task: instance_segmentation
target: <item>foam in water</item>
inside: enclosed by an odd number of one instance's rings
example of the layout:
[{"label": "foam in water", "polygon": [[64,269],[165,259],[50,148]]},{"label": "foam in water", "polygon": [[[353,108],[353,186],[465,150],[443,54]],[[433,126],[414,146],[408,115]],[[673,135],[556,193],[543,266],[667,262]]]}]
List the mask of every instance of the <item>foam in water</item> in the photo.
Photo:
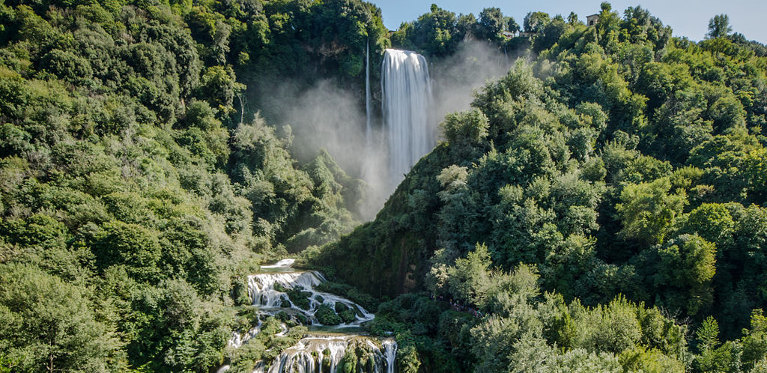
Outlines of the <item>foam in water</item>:
[{"label": "foam in water", "polygon": [[395,366],[396,356],[398,345],[394,339],[388,339],[383,342],[384,352],[385,358],[387,363],[386,365],[387,369],[387,373],[395,373]]},{"label": "foam in water", "polygon": [[[295,271],[291,267],[295,259],[285,259],[272,266],[262,266],[261,269],[280,269],[280,272],[259,273],[248,277],[248,293],[254,305],[259,306],[259,309],[268,314],[275,314],[286,309],[296,313],[301,313],[314,325],[321,325],[315,316],[320,305],[324,304],[333,309],[340,303],[351,309],[355,314],[355,320],[351,322],[342,324],[338,327],[358,326],[364,322],[371,320],[375,317],[361,306],[345,298],[332,294],[315,290],[316,286],[326,281],[323,275],[316,271]],[[301,290],[308,293],[308,308],[302,308],[292,302],[286,292],[292,289]]]},{"label": "foam in water", "polygon": [[[365,370],[377,373],[393,373],[395,369],[397,343],[391,338],[381,340],[355,334],[336,334],[329,336],[307,336],[294,345],[284,350],[268,365],[263,361],[259,361],[252,372],[257,373],[318,372],[334,373],[348,351],[364,351],[363,356],[356,356],[359,364],[365,364]],[[290,259],[260,268],[277,271],[257,274],[249,276],[249,293],[254,304],[259,307],[259,313],[263,315],[272,315],[282,312],[301,313],[316,325],[320,325],[314,315],[320,304],[326,304],[332,308],[339,302],[356,311],[356,321],[338,326],[358,326],[362,323],[373,319],[374,315],[368,312],[361,306],[347,299],[333,294],[318,291],[313,288],[325,280],[324,275],[315,271],[296,271],[291,267],[294,261]],[[234,332],[229,342],[230,347],[238,348],[260,333],[262,324],[260,318],[257,326],[245,333]],[[309,310],[299,308],[290,302],[285,290],[301,288],[309,294]],[[285,336],[289,330],[286,324],[281,324],[281,329],[275,336]],[[230,365],[224,365],[216,372],[223,373],[230,369]]]},{"label": "foam in water", "polygon": [[[395,359],[390,358],[391,350],[396,351],[396,342],[390,339],[383,342],[384,351],[369,338],[353,335],[346,336],[308,337],[301,340],[294,346],[286,349],[278,356],[268,369],[267,373],[298,372],[335,372],[342,359],[351,346],[360,347],[366,352],[365,360],[373,372],[394,372]],[[259,371],[264,372],[264,368],[262,365]]]},{"label": "foam in water", "polygon": [[431,97],[431,84],[426,59],[421,55],[411,51],[386,49],[382,66],[382,108],[389,148],[389,175],[394,185],[398,184],[409,170],[421,157],[429,152],[435,146],[435,130],[429,119],[429,109]]}]

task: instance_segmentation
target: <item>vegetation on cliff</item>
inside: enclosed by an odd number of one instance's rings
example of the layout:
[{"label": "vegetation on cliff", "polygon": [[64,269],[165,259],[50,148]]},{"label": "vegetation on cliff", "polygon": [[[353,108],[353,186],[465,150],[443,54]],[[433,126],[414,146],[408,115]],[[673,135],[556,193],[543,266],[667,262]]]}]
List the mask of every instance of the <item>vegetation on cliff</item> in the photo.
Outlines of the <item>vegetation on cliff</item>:
[{"label": "vegetation on cliff", "polygon": [[[226,349],[232,330],[246,330],[254,324],[244,279],[265,260],[306,250],[305,261],[325,269],[335,282],[322,285],[379,312],[369,331],[397,336],[399,371],[746,371],[767,370],[766,268],[767,212],[767,48],[732,32],[724,14],[711,19],[709,38],[698,43],[672,36],[671,30],[642,8],[627,8],[622,17],[605,3],[596,26],[585,26],[574,13],[566,18],[535,11],[519,23],[492,7],[474,15],[458,15],[433,5],[431,11],[389,35],[375,6],[358,0],[300,1],[10,1],[0,2],[0,371],[208,371],[230,361],[233,371],[250,371],[257,360],[270,360],[306,332],[299,326],[282,335],[278,316],[264,321],[261,333],[242,349]],[[365,185],[343,171],[326,151],[295,160],[291,127],[266,123],[260,98],[271,93],[275,81],[290,78],[303,87],[325,78],[363,98],[364,52],[369,42],[373,65],[390,44],[446,60],[467,40],[479,40],[500,51],[524,55],[507,75],[478,92],[471,110],[446,116],[442,125],[444,141],[416,165],[374,220],[357,228]],[[355,310],[341,307],[320,312],[327,325],[352,319]],[[297,290],[289,298],[300,303],[306,296]],[[346,367],[365,365],[349,356]]]},{"label": "vegetation on cliff", "polygon": [[[530,48],[527,60],[520,60],[506,76],[479,91],[470,110],[449,115],[442,122],[444,141],[414,167],[375,220],[310,256],[312,262],[334,268],[336,276],[377,296],[393,297],[405,291],[424,291],[442,302],[407,294],[381,306],[374,330],[396,329],[403,342],[403,354],[412,353],[404,371],[474,370],[479,371],[573,370],[638,371],[735,371],[764,369],[765,245],[767,241],[767,131],[767,58],[762,45],[748,41],[713,20],[711,37],[698,43],[672,37],[671,30],[642,8],[627,8],[622,17],[604,2],[597,25],[588,26],[577,20],[532,13],[524,22]],[[427,20],[443,19],[443,10],[436,8],[399,32],[406,34]],[[481,312],[482,318],[457,314],[454,308]]]},{"label": "vegetation on cliff", "polygon": [[[270,126],[258,114],[245,110],[245,87],[237,77],[242,71],[287,73],[307,65],[321,72],[302,77],[307,80],[328,76],[360,77],[358,49],[366,37],[383,35],[379,9],[359,1],[322,3],[239,1],[232,2],[74,1],[6,1],[0,5],[0,336],[0,370],[23,371],[207,371],[224,363],[226,342],[248,317],[234,306],[249,303],[244,280],[263,260],[331,241],[356,225],[363,183],[346,175],[325,152],[299,165],[289,153],[290,132]],[[240,353],[252,357],[296,340],[265,339],[260,350]],[[304,26],[302,36],[294,35],[297,22]],[[332,45],[334,53],[317,56]]]}]

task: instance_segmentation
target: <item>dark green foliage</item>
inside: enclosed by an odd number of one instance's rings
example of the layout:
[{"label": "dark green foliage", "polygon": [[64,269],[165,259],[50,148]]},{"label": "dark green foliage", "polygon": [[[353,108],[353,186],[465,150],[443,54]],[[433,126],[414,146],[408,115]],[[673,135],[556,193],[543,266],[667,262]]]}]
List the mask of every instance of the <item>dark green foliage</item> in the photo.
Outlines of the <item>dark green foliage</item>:
[{"label": "dark green foliage", "polygon": [[471,14],[462,14],[458,15],[433,4],[429,13],[423,14],[416,21],[403,23],[391,36],[391,43],[396,47],[418,51],[418,52],[437,59],[448,57],[456,52],[463,41],[467,39],[481,40],[489,43],[489,45],[505,51],[517,50],[522,38],[512,38],[508,41],[504,31],[514,34],[521,29],[513,18],[504,16],[499,8],[486,8],[481,11],[478,18]]},{"label": "dark green foliage", "polygon": [[342,296],[362,306],[366,309],[370,311],[374,310],[378,305],[378,301],[368,294],[362,292],[358,289],[347,284],[343,284],[330,281],[325,281],[314,288],[320,291]]},{"label": "dark green foliage", "polygon": [[350,323],[356,319],[355,315],[355,311],[342,303],[338,302],[335,305],[335,311],[344,323]]},{"label": "dark green foliage", "polygon": [[311,296],[311,293],[303,290],[302,288],[293,288],[295,289],[290,289],[286,291],[290,301],[294,305],[305,310],[309,310],[310,307],[309,296]]},{"label": "dark green foliage", "polygon": [[720,14],[713,17],[709,21],[707,37],[714,38],[719,38],[728,36],[732,32],[732,28],[729,23],[729,19],[728,15],[724,14]]},{"label": "dark green foliage", "polygon": [[501,33],[507,26],[504,22],[504,16],[499,8],[485,8],[480,12],[477,27],[477,36],[483,39],[494,41],[498,41],[502,38]]},{"label": "dark green foliage", "polygon": [[[345,174],[325,152],[309,165],[299,165],[287,151],[288,145],[259,117],[245,114],[246,95],[242,71],[260,68],[266,73],[296,71],[306,59],[291,59],[291,51],[303,53],[305,45],[319,50],[331,44],[344,50],[322,62],[326,70],[307,75],[307,79],[337,76],[360,77],[359,51],[369,36],[374,51],[387,44],[379,10],[359,1],[317,3],[294,14],[289,8],[300,8],[298,2],[202,4],[141,2],[81,2],[39,1],[28,4],[12,1],[0,4],[0,248],[1,297],[0,361],[22,371],[205,371],[221,366],[230,331],[247,327],[232,316],[251,303],[244,280],[267,258],[325,243],[352,229],[362,194],[361,182]],[[305,25],[329,24],[339,29],[305,31],[322,37],[301,40],[277,36],[279,17],[263,20],[265,7],[270,16],[280,13],[289,18],[284,31]],[[283,339],[265,339],[249,347],[245,355],[270,357],[299,336]],[[296,291],[294,302],[308,309],[307,293]]]},{"label": "dark green foliage", "polygon": [[321,304],[317,309],[315,316],[320,323],[324,325],[330,325],[330,326],[339,324],[343,321],[342,318],[337,315],[333,308],[325,304]]},{"label": "dark green foliage", "polygon": [[[375,5],[353,1],[144,2],[10,1],[0,4],[0,352],[0,370],[157,371],[208,371],[228,361],[234,371],[251,371],[256,360],[270,361],[306,331],[298,326],[279,338],[280,319],[266,319],[258,336],[238,350],[225,349],[232,330],[244,330],[256,323],[243,279],[265,259],[309,248],[308,263],[329,268],[329,275],[357,286],[326,283],[322,289],[347,296],[372,311],[384,297],[370,331],[398,338],[398,371],[500,371],[534,369],[541,371],[763,371],[767,368],[764,308],[767,303],[767,153],[764,136],[767,125],[767,50],[731,30],[726,15],[712,18],[708,39],[698,43],[672,37],[670,28],[638,6],[621,15],[604,2],[596,26],[536,11],[524,17],[525,36],[506,39],[504,31],[518,32],[520,25],[492,7],[478,15],[458,15],[437,6],[389,36]],[[467,37],[485,41],[505,51],[530,47],[532,57],[477,93],[472,110],[447,116],[442,124],[445,141],[414,167],[374,220],[353,231],[364,186],[341,170],[326,152],[309,155],[301,165],[289,154],[290,136],[283,138],[260,116],[257,96],[272,93],[273,83],[289,75],[302,87],[325,77],[361,94],[365,47],[370,44],[372,66],[380,63],[381,50],[392,44],[444,59],[457,51]],[[361,311],[337,303],[336,310],[323,304],[315,315],[326,326],[352,321]],[[344,359],[342,370],[369,370],[371,362],[364,349],[354,347]],[[309,309],[308,293],[294,288],[283,302]],[[690,324],[693,349],[688,351],[685,329],[676,319]],[[433,294],[405,294],[426,289]]]},{"label": "dark green foliage", "polygon": [[[402,367],[506,372],[528,366],[541,371],[562,371],[561,367],[599,366],[607,371],[737,371],[763,368],[762,351],[751,310],[765,308],[764,288],[765,194],[764,101],[767,66],[759,46],[729,34],[729,29],[699,43],[671,37],[671,29],[640,6],[627,9],[622,16],[604,2],[596,26],[585,26],[573,15],[566,20],[540,12],[529,13],[524,22],[525,38],[537,54],[535,61],[517,63],[507,75],[479,90],[470,111],[448,115],[441,126],[445,141],[415,165],[374,221],[313,253],[308,262],[332,268],[337,277],[376,295],[396,296],[404,292],[429,290],[435,297],[460,302],[456,309],[478,309],[490,315],[474,323],[442,310],[438,318],[412,305],[419,303],[407,293],[382,304],[370,329],[379,334],[389,330],[403,340]],[[394,44],[441,57],[455,49],[451,44],[461,33],[459,17],[436,6],[416,22],[405,24],[392,36]],[[690,361],[683,322],[702,330],[696,357]],[[497,29],[496,12],[487,8],[472,32],[492,34]],[[435,363],[449,353],[459,354],[461,367]],[[472,343],[465,343],[466,327],[471,329]],[[746,343],[754,355],[746,357]]]}]

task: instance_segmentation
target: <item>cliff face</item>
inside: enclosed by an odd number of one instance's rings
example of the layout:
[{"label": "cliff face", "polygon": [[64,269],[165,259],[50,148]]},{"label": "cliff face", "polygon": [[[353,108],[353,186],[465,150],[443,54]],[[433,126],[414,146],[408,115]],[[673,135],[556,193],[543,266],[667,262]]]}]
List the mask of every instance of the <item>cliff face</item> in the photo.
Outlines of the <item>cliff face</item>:
[{"label": "cliff face", "polygon": [[423,279],[430,266],[429,259],[437,247],[436,231],[434,227],[437,223],[437,216],[441,203],[437,196],[439,185],[437,178],[440,170],[450,164],[446,146],[440,145],[417,163],[389,199],[374,221],[361,225],[348,235],[343,237],[337,242],[327,245],[316,255],[310,258],[311,264],[331,268],[339,280],[349,283],[374,296],[394,296],[404,293],[423,289]]}]

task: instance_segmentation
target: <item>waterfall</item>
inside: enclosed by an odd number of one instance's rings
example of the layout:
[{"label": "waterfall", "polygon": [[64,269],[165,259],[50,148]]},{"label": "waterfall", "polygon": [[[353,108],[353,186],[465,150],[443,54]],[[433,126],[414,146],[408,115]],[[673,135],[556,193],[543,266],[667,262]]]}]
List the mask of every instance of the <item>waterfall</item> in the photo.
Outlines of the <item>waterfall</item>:
[{"label": "waterfall", "polygon": [[432,149],[435,143],[435,132],[429,121],[429,106],[431,98],[431,86],[427,63],[424,57],[414,52],[400,50],[386,49],[382,66],[382,91],[383,95],[382,108],[389,146],[390,174],[392,181],[396,185],[417,161]]},{"label": "waterfall", "polygon": [[[292,266],[294,260],[286,259],[272,265],[261,266],[261,271],[248,277],[248,292],[258,317],[258,324],[250,327],[250,331],[234,331],[229,341],[230,348],[240,348],[263,332],[262,316],[287,315],[292,319],[280,324],[280,331],[272,331],[274,339],[287,336],[290,329],[288,325],[295,325],[296,320],[303,318],[302,323],[310,326],[310,330],[316,330],[306,334],[294,345],[283,350],[271,361],[258,361],[253,368],[252,373],[299,373],[319,372],[334,373],[348,370],[353,366],[357,367],[356,371],[362,371],[374,373],[395,373],[396,367],[397,342],[392,338],[383,339],[355,334],[348,334],[353,330],[358,330],[362,323],[373,319],[374,315],[366,311],[362,306],[342,297],[314,289],[326,279],[320,272],[295,270]],[[322,326],[314,315],[321,305],[326,305],[332,309],[346,308],[347,315],[346,322],[328,331],[328,326]],[[228,363],[218,369],[217,373],[227,372],[231,367]],[[302,299],[295,305],[294,300]]]},{"label": "waterfall", "polygon": [[[324,304],[333,309],[338,309],[337,302],[354,312],[354,321],[342,323],[339,327],[356,326],[373,319],[374,315],[365,310],[362,306],[340,296],[316,290],[315,287],[326,280],[320,272],[314,271],[295,271],[291,267],[293,260],[285,260],[271,266],[261,266],[262,269],[276,270],[276,272],[261,273],[248,276],[248,291],[251,301],[263,311],[269,314],[275,314],[281,311],[288,310],[295,314],[300,313],[314,325],[321,325],[315,316],[320,305]],[[307,304],[297,304],[287,295],[291,290],[305,292]]]},{"label": "waterfall", "polygon": [[384,354],[386,359],[387,373],[395,373],[395,368],[396,354],[398,346],[395,340],[391,339],[388,339],[383,342],[384,350]]},{"label": "waterfall", "polygon": [[383,342],[384,351],[375,343],[370,338],[356,335],[349,335],[345,336],[331,336],[327,337],[321,336],[303,338],[295,345],[286,349],[274,360],[269,368],[267,373],[302,372],[324,372],[335,373],[347,352],[354,354],[364,350],[363,354],[355,356],[356,363],[365,367],[356,371],[366,371],[379,373],[394,372],[394,359],[389,358],[390,350],[396,351],[396,342],[389,339]]},{"label": "waterfall", "polygon": [[370,66],[369,51],[370,53],[369,44],[369,39],[367,40],[365,57],[366,63],[366,71],[365,75],[366,79],[365,85],[366,101],[366,145],[369,149],[372,144],[372,116],[370,78]]}]

